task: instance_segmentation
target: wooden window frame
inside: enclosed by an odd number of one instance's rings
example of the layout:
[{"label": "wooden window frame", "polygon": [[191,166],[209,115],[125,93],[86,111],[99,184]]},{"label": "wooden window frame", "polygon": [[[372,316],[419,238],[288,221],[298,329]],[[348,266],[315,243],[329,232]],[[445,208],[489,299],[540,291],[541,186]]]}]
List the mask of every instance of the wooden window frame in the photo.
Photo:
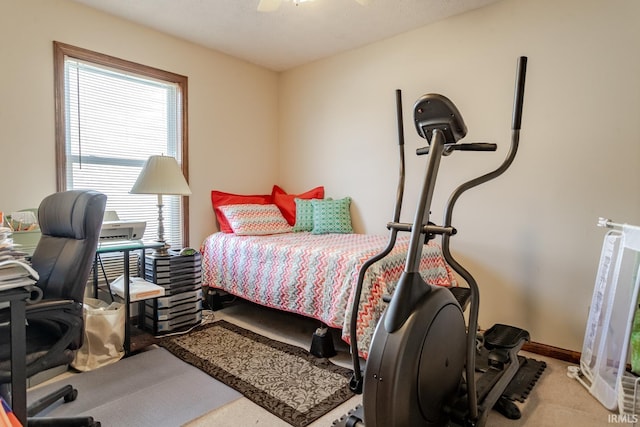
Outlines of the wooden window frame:
[{"label": "wooden window frame", "polygon": [[[189,181],[188,145],[188,77],[129,61],[56,41],[53,41],[54,53],[54,84],[55,118],[56,170],[56,187],[58,192],[67,190],[66,179],[66,134],[65,87],[64,75],[65,65],[65,58],[69,57],[122,71],[136,74],[155,79],[175,83],[181,90],[181,168],[188,183]],[[188,196],[182,196],[182,211],[183,215],[182,234],[183,247],[189,247],[189,209]]]}]

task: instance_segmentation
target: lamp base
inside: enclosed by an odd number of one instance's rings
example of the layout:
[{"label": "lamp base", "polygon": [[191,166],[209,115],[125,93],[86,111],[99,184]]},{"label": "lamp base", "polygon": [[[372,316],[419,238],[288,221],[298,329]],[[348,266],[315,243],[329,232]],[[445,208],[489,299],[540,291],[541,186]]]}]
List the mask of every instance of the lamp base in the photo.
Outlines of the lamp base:
[{"label": "lamp base", "polygon": [[160,247],[154,249],[153,255],[156,257],[168,257],[169,255],[168,248],[169,250],[170,245],[163,241],[157,241],[157,243],[160,243],[164,244]]}]

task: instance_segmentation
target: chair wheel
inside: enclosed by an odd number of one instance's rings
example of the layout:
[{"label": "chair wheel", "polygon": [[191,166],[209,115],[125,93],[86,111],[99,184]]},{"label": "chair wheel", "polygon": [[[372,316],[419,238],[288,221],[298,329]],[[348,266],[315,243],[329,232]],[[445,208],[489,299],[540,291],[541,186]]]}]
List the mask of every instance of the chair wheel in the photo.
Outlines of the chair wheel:
[{"label": "chair wheel", "polygon": [[65,395],[64,398],[64,402],[67,403],[76,400],[78,393],[77,389],[72,389],[72,391]]}]

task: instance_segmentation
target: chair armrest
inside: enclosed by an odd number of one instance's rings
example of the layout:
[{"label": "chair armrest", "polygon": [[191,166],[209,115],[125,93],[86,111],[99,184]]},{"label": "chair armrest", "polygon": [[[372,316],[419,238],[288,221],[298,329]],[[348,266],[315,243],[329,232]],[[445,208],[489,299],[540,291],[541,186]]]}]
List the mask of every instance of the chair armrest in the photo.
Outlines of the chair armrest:
[{"label": "chair armrest", "polygon": [[[45,318],[50,313],[64,313],[64,317],[68,317],[70,312],[72,316],[82,316],[82,304],[69,299],[50,299],[32,303],[28,303],[25,307],[25,316],[27,321],[31,318]],[[9,322],[10,318],[10,312],[8,308],[3,308],[0,312],[0,324],[3,323]],[[59,318],[59,315],[55,315],[51,320],[55,318]]]},{"label": "chair armrest", "polygon": [[66,299],[46,299],[26,306],[26,318],[27,322],[31,320],[42,320],[55,322],[69,326],[75,326],[79,320],[82,325],[83,313],[83,307],[82,303]]},{"label": "chair armrest", "polygon": [[71,309],[82,308],[82,304],[76,302],[70,299],[47,299],[32,303],[28,303],[26,306],[26,311],[27,317],[32,313],[36,313],[42,311],[58,310]]}]

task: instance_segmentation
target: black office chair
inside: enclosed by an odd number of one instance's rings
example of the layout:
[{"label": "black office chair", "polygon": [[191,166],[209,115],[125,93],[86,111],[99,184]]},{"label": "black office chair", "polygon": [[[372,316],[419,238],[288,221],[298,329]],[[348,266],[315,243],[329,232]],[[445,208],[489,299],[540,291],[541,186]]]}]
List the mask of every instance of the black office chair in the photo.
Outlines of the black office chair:
[{"label": "black office chair", "polygon": [[[38,218],[42,236],[30,261],[40,277],[36,285],[44,291],[42,301],[27,305],[26,378],[45,370],[68,364],[74,359],[75,351],[81,346],[83,338],[83,300],[85,288],[95,255],[107,198],[104,194],[90,190],[74,190],[52,194],[43,200],[38,210]],[[80,417],[71,419],[31,418],[61,398],[68,402],[76,399],[78,391],[68,384],[63,388],[35,402],[27,408],[28,425],[100,426],[92,417]],[[10,383],[11,379],[8,331],[0,325],[0,384]]]}]

